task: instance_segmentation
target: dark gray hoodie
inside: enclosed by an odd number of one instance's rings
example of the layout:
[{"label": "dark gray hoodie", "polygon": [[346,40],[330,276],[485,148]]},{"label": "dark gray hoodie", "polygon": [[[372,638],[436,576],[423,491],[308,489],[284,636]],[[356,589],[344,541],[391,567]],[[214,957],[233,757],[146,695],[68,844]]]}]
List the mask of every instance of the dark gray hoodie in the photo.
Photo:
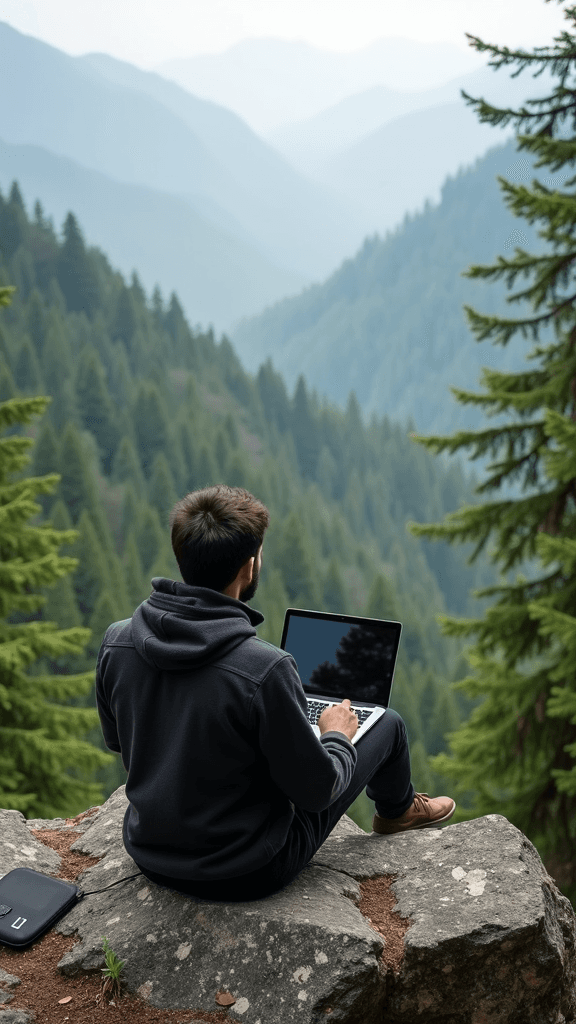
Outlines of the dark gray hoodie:
[{"label": "dark gray hoodie", "polygon": [[307,722],[305,694],[292,656],[257,638],[255,628],[264,617],[244,603],[217,592],[162,578],[154,578],[152,595],[128,619],[109,626],[99,653],[96,678],[97,704],[106,745],[121,754],[128,776],[126,790],[129,805],[124,822],[124,844],[131,857],[145,869],[175,878],[203,881],[230,878],[253,871],[268,863],[285,843],[296,807],[317,812],[329,806],[349,785],[356,762],[356,749],[341,732],[326,732],[319,740]]}]

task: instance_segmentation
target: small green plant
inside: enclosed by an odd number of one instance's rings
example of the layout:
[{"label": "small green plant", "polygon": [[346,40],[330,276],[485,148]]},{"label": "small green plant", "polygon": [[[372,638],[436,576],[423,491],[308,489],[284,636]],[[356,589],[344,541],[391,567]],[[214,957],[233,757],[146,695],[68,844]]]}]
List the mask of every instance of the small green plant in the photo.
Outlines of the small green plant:
[{"label": "small green plant", "polygon": [[101,995],[103,999],[114,1000],[120,997],[121,993],[121,989],[120,974],[124,965],[124,961],[120,960],[116,954],[110,947],[109,943],[106,937],[102,937],[102,945],[105,955],[105,967],[101,969],[104,976],[102,980]]}]

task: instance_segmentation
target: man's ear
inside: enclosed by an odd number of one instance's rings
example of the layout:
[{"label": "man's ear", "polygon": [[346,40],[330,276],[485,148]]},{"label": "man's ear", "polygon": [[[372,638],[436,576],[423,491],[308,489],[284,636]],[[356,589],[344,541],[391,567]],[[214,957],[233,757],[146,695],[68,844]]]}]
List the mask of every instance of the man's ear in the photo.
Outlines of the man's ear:
[{"label": "man's ear", "polygon": [[254,572],[255,560],[254,556],[252,556],[242,565],[237,575],[235,582],[241,585],[242,589],[250,584],[252,580]]}]

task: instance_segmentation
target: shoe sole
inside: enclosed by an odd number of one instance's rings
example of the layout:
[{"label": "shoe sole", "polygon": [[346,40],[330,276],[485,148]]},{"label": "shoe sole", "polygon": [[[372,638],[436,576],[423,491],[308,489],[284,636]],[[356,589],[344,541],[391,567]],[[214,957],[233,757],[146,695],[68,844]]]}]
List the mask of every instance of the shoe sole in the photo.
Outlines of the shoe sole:
[{"label": "shoe sole", "polygon": [[378,832],[373,829],[371,834],[382,835],[398,835],[407,833],[409,831],[414,831],[418,829],[434,827],[439,825],[449,820],[454,814],[457,806],[454,802],[454,807],[448,814],[441,818],[416,824],[390,832]]}]

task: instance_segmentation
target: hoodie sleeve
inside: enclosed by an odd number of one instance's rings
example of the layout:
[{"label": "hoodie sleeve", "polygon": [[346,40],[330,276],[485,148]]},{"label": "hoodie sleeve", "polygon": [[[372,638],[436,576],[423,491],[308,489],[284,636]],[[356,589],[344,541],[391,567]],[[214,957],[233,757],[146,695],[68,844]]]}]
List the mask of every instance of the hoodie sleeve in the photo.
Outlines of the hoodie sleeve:
[{"label": "hoodie sleeve", "polygon": [[96,672],[96,700],[103,736],[107,747],[114,752],[121,753],[116,722],[105,693],[103,678],[103,664],[105,661],[104,655],[106,648],[105,639],[101,646],[98,658]]},{"label": "hoodie sleeve", "polygon": [[339,797],[351,781],[357,758],[356,749],[343,733],[332,731],[318,739],[307,720],[307,701],[294,661],[289,655],[275,663],[259,687],[252,701],[251,723],[257,730],[260,747],[268,763],[272,779],[296,806],[308,811],[320,811],[325,809]]}]

